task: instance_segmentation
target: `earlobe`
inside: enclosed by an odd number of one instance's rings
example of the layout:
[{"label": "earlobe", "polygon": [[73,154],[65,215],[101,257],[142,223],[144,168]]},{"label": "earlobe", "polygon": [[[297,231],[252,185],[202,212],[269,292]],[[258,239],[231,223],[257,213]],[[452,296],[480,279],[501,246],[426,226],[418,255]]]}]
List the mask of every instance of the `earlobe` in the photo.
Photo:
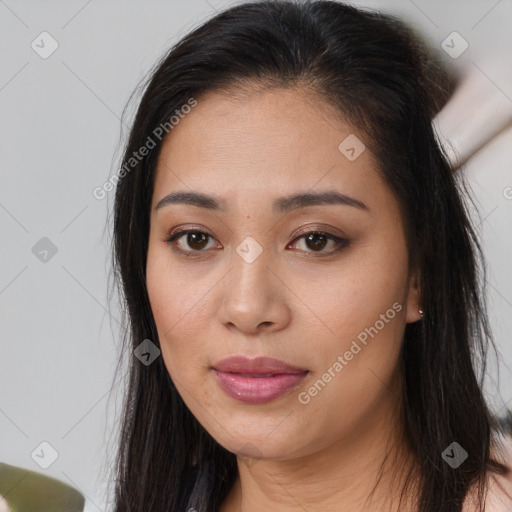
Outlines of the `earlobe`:
[{"label": "earlobe", "polygon": [[406,323],[412,323],[423,319],[424,315],[424,308],[421,302],[420,283],[419,273],[415,272],[411,278],[409,291],[407,300],[406,319]]}]

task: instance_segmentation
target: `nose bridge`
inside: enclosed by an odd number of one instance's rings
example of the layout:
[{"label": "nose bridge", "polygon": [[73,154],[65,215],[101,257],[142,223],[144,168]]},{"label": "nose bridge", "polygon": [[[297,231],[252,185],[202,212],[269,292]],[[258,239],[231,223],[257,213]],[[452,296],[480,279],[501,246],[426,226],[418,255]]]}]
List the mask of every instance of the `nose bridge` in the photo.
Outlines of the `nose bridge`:
[{"label": "nose bridge", "polygon": [[265,293],[269,291],[268,274],[272,274],[270,268],[272,264],[271,259],[270,250],[268,247],[264,248],[263,242],[259,242],[251,236],[246,236],[233,252],[231,263],[233,267],[231,288],[234,292],[241,293],[244,297],[247,292],[254,297],[257,293],[261,298]]},{"label": "nose bridge", "polygon": [[230,266],[229,278],[224,284],[222,303],[220,314],[220,321],[226,325],[231,324],[246,332],[254,332],[260,324],[282,325],[288,315],[284,297],[276,292],[275,273],[272,269],[272,249],[266,248],[252,237],[246,237],[232,252]]}]

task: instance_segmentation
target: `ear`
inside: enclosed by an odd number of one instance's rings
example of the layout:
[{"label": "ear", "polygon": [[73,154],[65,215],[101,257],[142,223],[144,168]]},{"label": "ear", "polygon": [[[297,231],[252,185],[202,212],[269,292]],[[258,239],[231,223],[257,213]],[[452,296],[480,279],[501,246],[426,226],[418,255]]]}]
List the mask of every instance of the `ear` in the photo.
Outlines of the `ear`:
[{"label": "ear", "polygon": [[416,271],[412,273],[409,282],[409,287],[407,299],[406,310],[406,323],[412,323],[422,319],[422,317],[418,310],[424,309],[421,304],[420,289],[420,271]]}]

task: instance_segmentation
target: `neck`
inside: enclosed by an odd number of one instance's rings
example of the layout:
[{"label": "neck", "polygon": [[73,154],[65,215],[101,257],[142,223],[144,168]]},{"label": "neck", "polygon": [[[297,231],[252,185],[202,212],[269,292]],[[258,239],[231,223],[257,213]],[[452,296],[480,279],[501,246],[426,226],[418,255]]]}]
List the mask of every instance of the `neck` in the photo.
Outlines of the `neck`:
[{"label": "neck", "polygon": [[[313,512],[329,510],[342,510],[346,512],[367,512],[378,510],[382,512],[395,512],[399,510],[413,510],[416,504],[412,496],[417,496],[417,474],[413,455],[404,441],[402,417],[398,410],[398,404],[395,399],[393,403],[383,403],[357,426],[350,435],[342,439],[335,445],[310,455],[290,460],[256,460],[238,459],[238,476],[226,500],[221,508],[221,512],[258,512],[262,510],[270,510],[282,512]],[[400,499],[406,478],[413,468],[411,483],[400,504]],[[398,395],[389,392],[389,397]]]}]

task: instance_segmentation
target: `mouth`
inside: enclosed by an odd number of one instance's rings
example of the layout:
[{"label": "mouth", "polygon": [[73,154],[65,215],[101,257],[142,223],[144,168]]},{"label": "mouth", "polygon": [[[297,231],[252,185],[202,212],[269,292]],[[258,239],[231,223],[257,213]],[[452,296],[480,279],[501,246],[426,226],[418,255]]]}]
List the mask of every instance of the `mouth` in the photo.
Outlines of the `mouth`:
[{"label": "mouth", "polygon": [[260,404],[272,401],[298,387],[310,370],[305,370],[276,359],[261,357],[252,360],[242,356],[235,356],[223,360],[211,367],[214,372],[219,386],[227,395],[236,400],[248,404]]}]

